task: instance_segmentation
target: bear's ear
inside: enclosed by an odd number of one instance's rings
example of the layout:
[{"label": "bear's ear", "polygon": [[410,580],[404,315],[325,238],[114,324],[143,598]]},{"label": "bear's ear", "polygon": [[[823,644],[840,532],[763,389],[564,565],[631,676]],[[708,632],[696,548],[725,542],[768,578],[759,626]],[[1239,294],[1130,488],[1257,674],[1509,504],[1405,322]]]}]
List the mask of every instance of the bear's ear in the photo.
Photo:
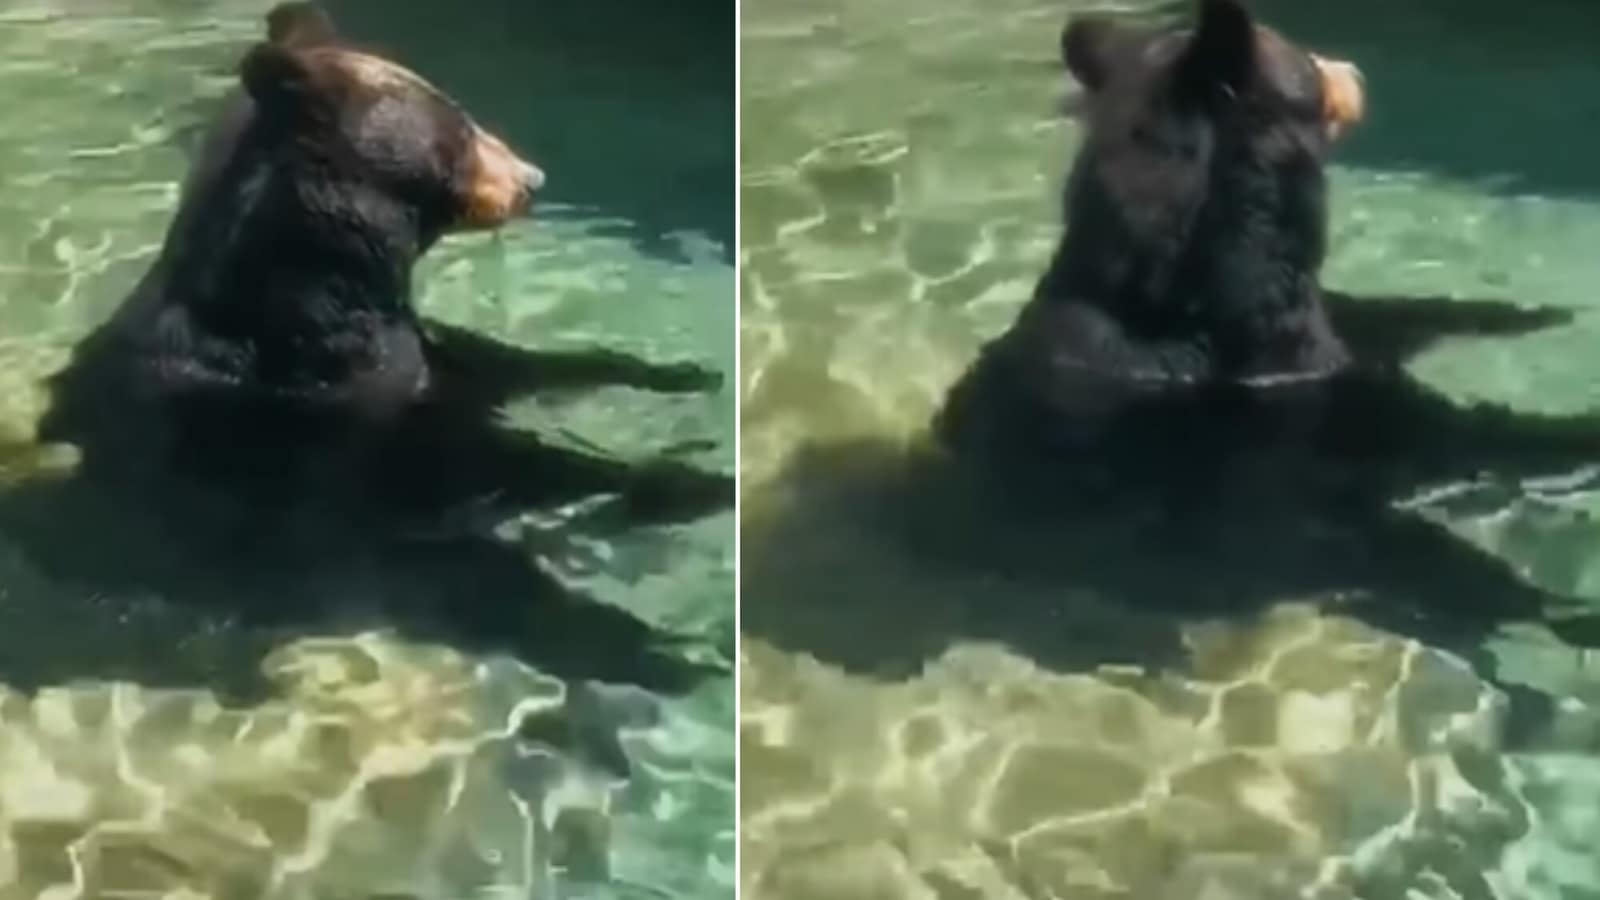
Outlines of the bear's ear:
[{"label": "bear's ear", "polygon": [[1243,90],[1254,76],[1257,68],[1255,23],[1238,0],[1201,0],[1199,21],[1179,66],[1180,89],[1197,98],[1211,98],[1221,94],[1235,94]]},{"label": "bear's ear", "polygon": [[240,79],[246,91],[262,110],[277,114],[292,112],[303,107],[311,91],[311,74],[304,61],[295,51],[271,42],[258,43],[247,53],[240,65]]},{"label": "bear's ear", "polygon": [[1060,47],[1063,62],[1075,79],[1088,91],[1097,91],[1104,85],[1110,66],[1110,49],[1117,30],[1116,24],[1106,18],[1082,17],[1070,21],[1061,34]]},{"label": "bear's ear", "polygon": [[266,15],[267,37],[270,42],[285,46],[311,46],[331,44],[338,38],[337,30],[329,14],[313,2],[285,2],[277,5]]}]

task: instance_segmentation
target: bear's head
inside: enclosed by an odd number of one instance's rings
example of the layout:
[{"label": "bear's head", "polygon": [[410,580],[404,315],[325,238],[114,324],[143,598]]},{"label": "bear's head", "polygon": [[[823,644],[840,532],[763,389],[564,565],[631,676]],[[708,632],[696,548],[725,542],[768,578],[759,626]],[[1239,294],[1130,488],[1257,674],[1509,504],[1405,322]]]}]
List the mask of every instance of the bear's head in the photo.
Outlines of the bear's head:
[{"label": "bear's head", "polygon": [[[1230,329],[1227,320],[1272,318],[1272,307],[1306,305],[1324,254],[1327,216],[1324,166],[1334,141],[1362,118],[1364,103],[1363,79],[1352,64],[1318,56],[1254,20],[1238,0],[1200,0],[1197,21],[1190,27],[1162,27],[1092,16],[1071,20],[1060,37],[1063,63],[1082,88],[1080,111],[1087,129],[1065,194],[1071,235],[1043,290],[1095,297],[1137,332],[1183,334]],[[1242,355],[1250,355],[1249,337],[1240,339]]]},{"label": "bear's head", "polygon": [[[1082,17],[1069,22],[1061,37],[1061,54],[1068,69],[1086,91],[1094,134],[1101,139],[1150,140],[1171,150],[1201,151],[1208,132],[1222,131],[1246,142],[1263,139],[1294,140],[1307,152],[1325,152],[1329,143],[1362,118],[1364,95],[1360,72],[1352,63],[1333,60],[1298,47],[1276,31],[1254,21],[1238,0],[1201,0],[1196,26],[1182,29],[1142,27],[1102,17]],[[1158,121],[1167,126],[1169,133],[1147,132]],[[1187,132],[1188,141],[1179,140],[1177,132]]]},{"label": "bear's head", "polygon": [[498,227],[525,210],[545,178],[540,170],[517,155],[442,92],[406,67],[343,43],[327,15],[310,3],[286,3],[274,8],[267,18],[268,39],[250,50],[240,65],[240,79],[254,106],[253,139],[267,146],[274,163],[314,174],[304,182],[324,191],[321,199],[365,206],[361,212],[412,217],[423,248],[444,232]]}]

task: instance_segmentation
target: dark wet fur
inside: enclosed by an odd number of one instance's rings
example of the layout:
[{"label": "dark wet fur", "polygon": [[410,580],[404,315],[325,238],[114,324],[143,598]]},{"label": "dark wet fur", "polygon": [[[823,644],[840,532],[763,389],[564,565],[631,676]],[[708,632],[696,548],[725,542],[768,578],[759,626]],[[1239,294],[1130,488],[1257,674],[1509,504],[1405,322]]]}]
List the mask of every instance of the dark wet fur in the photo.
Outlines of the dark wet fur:
[{"label": "dark wet fur", "polygon": [[[444,231],[451,215],[452,139],[463,121],[443,98],[422,98],[383,127],[430,129],[414,144],[403,134],[361,133],[383,143],[376,169],[348,168],[356,137],[321,144],[240,92],[228,98],[189,177],[162,253],[116,315],[77,347],[70,365],[51,385],[54,405],[41,426],[41,439],[81,447],[83,464],[68,480],[28,482],[0,496],[0,522],[36,567],[70,589],[56,601],[63,644],[37,652],[26,619],[42,612],[16,597],[3,602],[0,671],[7,683],[29,685],[79,677],[135,677],[144,682],[205,680],[248,690],[261,650],[290,635],[382,624],[411,637],[514,652],[556,674],[682,689],[702,671],[664,649],[664,639],[629,614],[571,593],[533,566],[534,552],[486,535],[483,523],[512,512],[610,495],[609,528],[686,521],[731,507],[733,479],[666,456],[641,462],[563,446],[503,424],[499,407],[521,394],[617,385],[667,392],[715,391],[721,376],[694,364],[658,364],[606,349],[559,353],[528,350],[419,318],[410,304],[411,265]],[[259,46],[245,62],[245,81],[262,61]],[[307,91],[312,85],[289,83],[265,90]],[[376,102],[357,91],[345,103]]]}]

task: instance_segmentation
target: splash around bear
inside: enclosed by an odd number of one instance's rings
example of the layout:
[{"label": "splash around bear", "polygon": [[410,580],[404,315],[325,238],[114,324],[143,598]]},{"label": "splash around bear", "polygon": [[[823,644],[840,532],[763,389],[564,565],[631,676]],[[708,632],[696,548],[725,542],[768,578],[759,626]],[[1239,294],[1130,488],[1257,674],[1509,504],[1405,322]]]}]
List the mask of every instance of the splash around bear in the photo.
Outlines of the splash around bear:
[{"label": "splash around bear", "polygon": [[243,55],[238,88],[223,104],[181,188],[179,206],[157,259],[115,314],[77,347],[72,363],[53,383],[53,406],[40,428],[41,438],[80,446],[84,471],[95,477],[136,467],[136,481],[155,466],[186,481],[250,483],[260,499],[308,492],[304,475],[321,477],[309,492],[405,496],[407,505],[439,506],[489,494],[533,503],[593,492],[691,495],[711,507],[731,501],[731,479],[670,462],[647,466],[650,476],[620,460],[565,452],[497,426],[498,408],[514,394],[551,386],[616,383],[664,391],[701,391],[717,386],[717,374],[690,364],[658,365],[613,352],[538,354],[423,320],[411,303],[413,266],[438,240],[451,233],[499,228],[528,211],[545,175],[412,70],[344,41],[325,12],[310,3],[284,3],[266,16],[267,37]]},{"label": "splash around bear", "polygon": [[997,394],[1032,406],[1025,419],[1082,424],[1134,401],[1216,385],[1317,378],[1343,370],[1350,356],[1330,324],[1317,281],[1325,250],[1327,224],[1325,162],[1337,137],[1361,118],[1365,96],[1355,66],[1319,57],[1255,21],[1236,0],[1204,0],[1192,29],[1152,28],[1097,17],[1070,21],[1061,38],[1062,61],[1082,88],[1086,134],[1065,190],[1066,234],[1017,323],[985,350],[977,367],[956,387],[939,425],[944,436],[958,443],[973,437]]}]

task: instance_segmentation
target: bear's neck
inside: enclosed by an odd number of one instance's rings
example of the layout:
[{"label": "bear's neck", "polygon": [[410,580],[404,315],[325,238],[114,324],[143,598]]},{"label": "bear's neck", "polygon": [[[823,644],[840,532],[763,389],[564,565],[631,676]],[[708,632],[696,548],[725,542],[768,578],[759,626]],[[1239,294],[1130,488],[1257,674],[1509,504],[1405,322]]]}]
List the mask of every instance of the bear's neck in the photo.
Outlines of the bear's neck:
[{"label": "bear's neck", "polygon": [[1235,156],[1214,162],[1205,202],[1198,211],[1182,265],[1185,280],[1194,284],[1222,368],[1246,376],[1326,372],[1342,367],[1349,357],[1343,344],[1333,330],[1324,306],[1319,281],[1327,240],[1326,178],[1320,161],[1301,153],[1281,162],[1254,157],[1250,148],[1232,148]]},{"label": "bear's neck", "polygon": [[263,164],[243,177],[234,191],[197,201],[212,207],[178,219],[187,229],[169,235],[164,256],[164,304],[185,306],[209,330],[261,339],[277,333],[323,328],[344,315],[363,314],[386,318],[409,317],[412,267],[423,250],[416,225],[404,210],[360,186],[318,184],[311,190],[295,172]]},{"label": "bear's neck", "polygon": [[393,352],[415,343],[416,319],[410,303],[412,267],[427,245],[404,207],[361,185],[337,184],[287,169],[266,154],[233,158],[211,189],[186,194],[157,261],[118,316],[118,332],[138,335],[139,353],[180,366],[187,377],[207,382],[255,384],[273,390],[314,390],[402,366],[394,380],[411,382],[420,365],[413,355],[397,361]]},{"label": "bear's neck", "polygon": [[1342,365],[1345,353],[1323,310],[1318,278],[1326,241],[1325,182],[1319,167],[1274,166],[1258,160],[1231,159],[1213,164],[1208,185],[1190,195],[1153,208],[1133,209],[1129,195],[1095,179],[1093,167],[1080,167],[1069,190],[1068,229],[1036,290],[1035,303],[1082,302],[1103,309],[1133,336],[1150,339],[1191,340],[1209,345],[1219,370],[1245,376],[1326,369]]}]

